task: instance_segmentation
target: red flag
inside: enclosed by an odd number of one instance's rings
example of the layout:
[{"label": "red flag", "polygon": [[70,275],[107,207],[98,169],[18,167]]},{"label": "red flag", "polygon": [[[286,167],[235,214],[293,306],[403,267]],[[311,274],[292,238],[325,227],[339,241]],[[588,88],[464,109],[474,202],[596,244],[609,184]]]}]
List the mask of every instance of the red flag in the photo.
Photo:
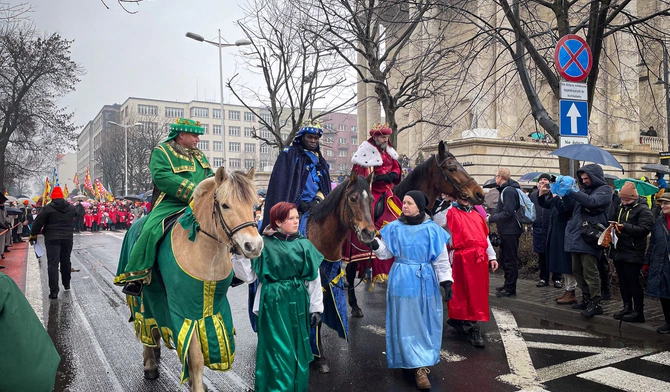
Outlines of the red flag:
[{"label": "red flag", "polygon": [[75,173],[73,180],[73,183],[78,187],[80,183],[78,176],[78,173]]},{"label": "red flag", "polygon": [[84,184],[84,188],[88,190],[94,195],[95,193],[89,172],[89,168],[87,167]]}]

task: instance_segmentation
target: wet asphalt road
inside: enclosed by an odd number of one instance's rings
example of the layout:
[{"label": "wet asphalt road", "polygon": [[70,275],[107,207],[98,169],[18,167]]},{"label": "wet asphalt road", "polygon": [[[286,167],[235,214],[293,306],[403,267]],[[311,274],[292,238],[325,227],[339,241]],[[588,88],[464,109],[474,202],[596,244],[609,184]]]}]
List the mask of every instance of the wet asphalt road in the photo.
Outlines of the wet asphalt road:
[{"label": "wet asphalt road", "polygon": [[[532,390],[566,391],[587,390],[593,392],[615,390],[605,384],[619,384],[638,376],[626,391],[670,390],[670,338],[659,335],[638,340],[594,333],[538,319],[523,312],[494,308],[491,323],[481,324],[487,345],[486,349],[474,349],[465,337],[459,335],[444,323],[442,361],[431,369],[432,391],[505,391]],[[99,233],[76,235],[72,259],[73,272],[71,292],[61,291],[58,301],[47,299],[46,265],[41,265],[45,324],[62,358],[55,391],[165,391],[188,390],[179,386],[180,363],[175,352],[164,349],[160,364],[160,379],[151,381],[143,379],[141,344],[135,339],[124,294],[112,284],[124,232]],[[349,320],[350,341],[346,342],[327,329],[323,339],[331,370],[329,374],[311,374],[309,391],[416,391],[413,376],[404,370],[391,370],[386,367],[384,319],[385,309],[385,289],[379,284],[371,294],[363,284],[357,288],[358,301],[366,317]],[[248,322],[246,285],[228,291],[236,330],[236,354],[233,371],[224,373],[205,369],[206,385],[213,391],[244,391],[253,389],[256,337]]]}]

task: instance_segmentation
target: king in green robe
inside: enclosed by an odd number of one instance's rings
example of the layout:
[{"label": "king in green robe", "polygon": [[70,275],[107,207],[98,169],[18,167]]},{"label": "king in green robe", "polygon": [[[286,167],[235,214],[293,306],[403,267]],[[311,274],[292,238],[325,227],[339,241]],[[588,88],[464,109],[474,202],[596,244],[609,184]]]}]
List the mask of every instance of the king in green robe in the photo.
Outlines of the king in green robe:
[{"label": "king in green robe", "polygon": [[257,308],[258,320],[258,341],[256,353],[255,391],[308,391],[309,365],[313,358],[309,340],[310,332],[310,313],[323,313],[323,297],[319,273],[319,266],[323,260],[323,256],[308,240],[297,233],[289,236],[278,232],[272,235],[264,235],[264,246],[261,256],[250,261],[240,256],[233,255],[233,265],[236,277],[248,283],[259,280],[260,297]]},{"label": "king in green robe", "polygon": [[151,271],[156,260],[157,246],[164,234],[166,220],[171,217],[184,211],[189,204],[196,186],[203,180],[214,175],[205,156],[198,148],[186,148],[176,141],[181,133],[200,135],[204,134],[204,129],[199,122],[188,119],[178,118],[175,123],[170,125],[170,133],[167,139],[154,148],[152,152],[149,165],[151,174],[155,187],[152,200],[153,206],[145,221],[141,232],[128,257],[121,257],[117,269],[117,274],[114,283],[120,286],[132,281],[149,283],[151,279]]}]

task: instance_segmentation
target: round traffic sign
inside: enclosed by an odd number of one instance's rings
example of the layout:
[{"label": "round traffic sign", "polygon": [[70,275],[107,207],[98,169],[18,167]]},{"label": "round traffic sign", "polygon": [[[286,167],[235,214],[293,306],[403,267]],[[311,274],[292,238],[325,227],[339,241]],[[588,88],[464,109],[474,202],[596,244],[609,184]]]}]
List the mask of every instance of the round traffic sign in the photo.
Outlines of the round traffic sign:
[{"label": "round traffic sign", "polygon": [[593,60],[589,46],[584,39],[577,35],[569,34],[560,39],[556,46],[554,56],[556,66],[561,76],[571,82],[579,82],[585,79],[588,75],[591,69]]}]

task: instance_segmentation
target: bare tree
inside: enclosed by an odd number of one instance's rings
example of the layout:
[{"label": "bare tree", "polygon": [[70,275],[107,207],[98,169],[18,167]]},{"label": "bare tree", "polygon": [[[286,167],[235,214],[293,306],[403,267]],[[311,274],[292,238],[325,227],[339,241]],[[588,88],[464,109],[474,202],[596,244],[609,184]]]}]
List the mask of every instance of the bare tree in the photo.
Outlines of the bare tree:
[{"label": "bare tree", "polygon": [[58,152],[66,146],[72,146],[76,128],[73,122],[73,115],[57,106],[58,99],[74,89],[82,70],[70,57],[70,48],[72,41],[65,40],[58,33],[40,37],[29,25],[23,24],[7,29],[0,29],[0,188],[6,186],[5,181],[8,146],[12,145],[21,150],[20,159],[26,159],[24,152],[44,153],[44,151]]},{"label": "bare tree", "polygon": [[[245,18],[238,23],[251,42],[250,52],[240,57],[248,69],[263,76],[264,86],[258,90],[239,81],[236,74],[226,84],[237,99],[259,119],[260,130],[255,130],[254,137],[271,146],[277,146],[280,150],[291,142],[303,123],[309,120],[317,121],[324,118],[329,114],[351,105],[354,98],[346,73],[346,64],[332,49],[327,49],[323,39],[309,30],[306,24],[310,19],[306,17],[304,6],[292,1],[250,0],[245,9]],[[317,104],[326,109],[316,110]],[[318,12],[317,8],[311,7],[311,12]]]}]

